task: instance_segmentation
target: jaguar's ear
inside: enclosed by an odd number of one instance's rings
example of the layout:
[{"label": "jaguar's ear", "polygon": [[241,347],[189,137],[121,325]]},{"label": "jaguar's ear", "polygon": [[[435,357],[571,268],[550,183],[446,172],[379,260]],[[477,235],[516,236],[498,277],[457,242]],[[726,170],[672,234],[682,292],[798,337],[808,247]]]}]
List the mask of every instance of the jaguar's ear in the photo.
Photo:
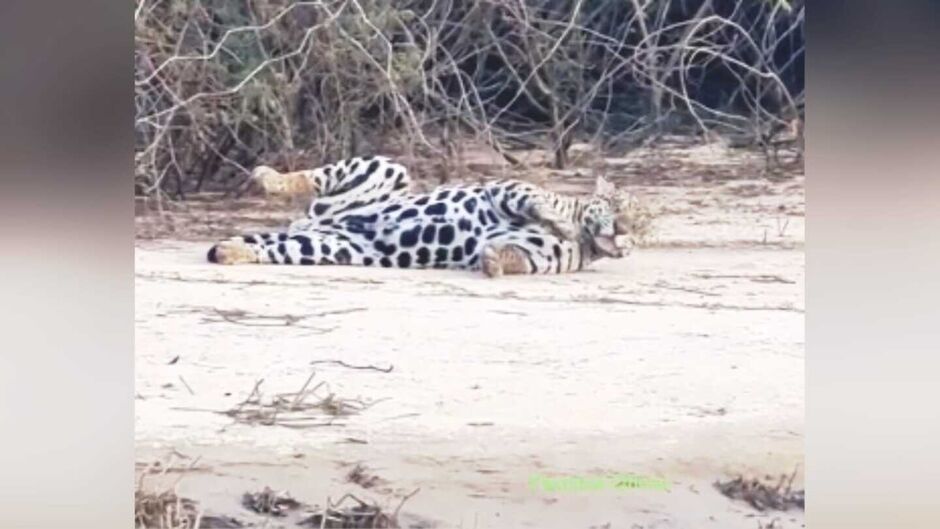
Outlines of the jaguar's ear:
[{"label": "jaguar's ear", "polygon": [[616,194],[616,189],[614,185],[601,175],[596,177],[595,190],[595,195],[606,197],[612,197]]}]

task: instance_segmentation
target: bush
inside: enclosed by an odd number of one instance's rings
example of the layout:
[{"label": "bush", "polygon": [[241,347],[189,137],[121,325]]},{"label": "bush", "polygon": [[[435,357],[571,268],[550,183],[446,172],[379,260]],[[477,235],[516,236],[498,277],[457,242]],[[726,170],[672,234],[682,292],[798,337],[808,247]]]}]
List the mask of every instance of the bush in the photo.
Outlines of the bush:
[{"label": "bush", "polygon": [[803,111],[804,3],[763,0],[705,1],[502,0],[457,2],[453,0],[386,2],[375,0],[300,1],[140,0],[135,13],[136,192],[180,197],[203,190],[232,190],[243,183],[254,165],[269,164],[288,171],[354,155],[403,150],[413,156],[447,157],[458,140],[469,136],[488,144],[513,162],[510,150],[520,146],[550,150],[557,168],[566,166],[568,148],[576,138],[610,149],[673,130],[740,135],[759,144],[800,118]]}]

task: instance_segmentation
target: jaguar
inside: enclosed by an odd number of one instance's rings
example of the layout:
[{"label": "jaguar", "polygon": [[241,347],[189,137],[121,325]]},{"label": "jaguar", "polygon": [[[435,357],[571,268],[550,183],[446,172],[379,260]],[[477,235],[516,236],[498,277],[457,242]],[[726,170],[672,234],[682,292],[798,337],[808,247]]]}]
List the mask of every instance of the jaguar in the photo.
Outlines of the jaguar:
[{"label": "jaguar", "polygon": [[263,165],[255,169],[252,177],[270,189],[274,183],[293,182],[312,198],[306,217],[293,222],[285,231],[242,235],[217,243],[208,252],[208,261],[220,264],[254,263],[308,265],[349,265],[406,268],[441,268],[479,270],[490,277],[512,274],[558,273],[581,270],[601,257],[621,258],[629,251],[615,245],[617,204],[621,197],[614,185],[601,176],[596,179],[594,193],[588,196],[569,196],[551,192],[529,182],[507,179],[478,184],[443,185],[427,193],[414,192],[406,168],[381,155],[369,158],[357,157],[305,171],[283,174]]}]

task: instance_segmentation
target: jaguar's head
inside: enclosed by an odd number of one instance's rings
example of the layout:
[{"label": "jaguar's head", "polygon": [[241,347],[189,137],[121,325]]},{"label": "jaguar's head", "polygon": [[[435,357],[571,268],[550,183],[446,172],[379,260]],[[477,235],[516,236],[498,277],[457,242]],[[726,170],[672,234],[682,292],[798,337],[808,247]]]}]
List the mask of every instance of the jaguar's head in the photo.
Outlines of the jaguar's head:
[{"label": "jaguar's head", "polygon": [[648,217],[639,218],[636,214],[638,201],[629,193],[617,188],[614,184],[602,176],[598,176],[595,182],[595,188],[592,194],[587,200],[582,214],[581,223],[587,235],[592,238],[591,244],[600,254],[610,257],[621,257],[629,253],[639,232],[648,229]]},{"label": "jaguar's head", "polygon": [[614,185],[600,175],[596,180],[593,194],[587,198],[581,214],[580,224],[594,236],[611,237],[615,236],[615,202],[617,191]]}]

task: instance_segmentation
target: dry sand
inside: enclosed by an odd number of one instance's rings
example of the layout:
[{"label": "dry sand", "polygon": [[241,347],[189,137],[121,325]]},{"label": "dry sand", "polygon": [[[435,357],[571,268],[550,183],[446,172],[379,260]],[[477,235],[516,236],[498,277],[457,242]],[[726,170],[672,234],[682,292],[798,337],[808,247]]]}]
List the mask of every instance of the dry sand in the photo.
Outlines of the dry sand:
[{"label": "dry sand", "polygon": [[[154,487],[179,477],[179,491],[210,511],[266,527],[295,527],[287,520],[265,519],[239,506],[241,494],[270,486],[313,506],[350,492],[394,508],[402,495],[421,489],[403,508],[404,527],[748,528],[804,526],[803,511],[763,513],[721,496],[710,483],[736,475],[788,474],[799,465],[795,486],[802,488],[804,417],[804,326],[803,179],[798,177],[777,183],[762,180],[635,187],[660,208],[659,231],[651,247],[638,249],[628,259],[599,261],[590,271],[569,275],[486,279],[476,273],[331,267],[213,266],[204,257],[210,241],[140,240],[136,248],[136,418],[138,458],[142,465],[177,452],[172,465],[194,465],[190,471],[147,480]],[[260,378],[264,394],[297,391],[313,371],[337,396],[379,401],[335,425],[309,428],[238,424],[222,413],[245,399]],[[603,490],[553,493],[530,488],[531,475],[581,475],[636,474],[668,480],[671,490]],[[367,490],[343,478],[354,463],[362,463],[385,481]],[[312,361],[333,359],[353,365],[394,366],[388,373]]]}]

